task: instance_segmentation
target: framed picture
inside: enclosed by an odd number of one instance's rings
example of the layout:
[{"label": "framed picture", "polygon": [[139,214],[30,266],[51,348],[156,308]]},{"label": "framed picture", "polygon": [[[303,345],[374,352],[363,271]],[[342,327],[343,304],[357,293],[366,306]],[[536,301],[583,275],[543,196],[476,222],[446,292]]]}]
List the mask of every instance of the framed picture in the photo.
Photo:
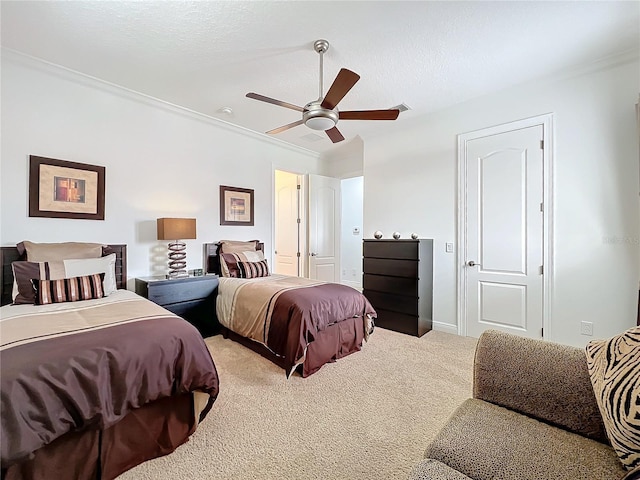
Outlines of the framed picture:
[{"label": "framed picture", "polygon": [[30,156],[29,193],[29,217],[40,217],[104,220],[105,210],[105,167],[35,156]]},{"label": "framed picture", "polygon": [[220,185],[220,225],[254,226],[254,189],[248,189],[225,186]]}]

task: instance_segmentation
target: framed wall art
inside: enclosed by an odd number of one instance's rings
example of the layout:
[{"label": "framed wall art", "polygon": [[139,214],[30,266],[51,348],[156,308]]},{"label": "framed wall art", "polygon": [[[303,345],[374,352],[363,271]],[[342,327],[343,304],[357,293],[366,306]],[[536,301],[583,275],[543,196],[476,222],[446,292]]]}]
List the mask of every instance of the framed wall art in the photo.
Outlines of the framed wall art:
[{"label": "framed wall art", "polygon": [[220,185],[220,225],[254,226],[254,189],[249,189],[239,188]]},{"label": "framed wall art", "polygon": [[105,167],[35,156],[30,156],[29,185],[29,216],[59,218],[104,220],[105,212]]}]

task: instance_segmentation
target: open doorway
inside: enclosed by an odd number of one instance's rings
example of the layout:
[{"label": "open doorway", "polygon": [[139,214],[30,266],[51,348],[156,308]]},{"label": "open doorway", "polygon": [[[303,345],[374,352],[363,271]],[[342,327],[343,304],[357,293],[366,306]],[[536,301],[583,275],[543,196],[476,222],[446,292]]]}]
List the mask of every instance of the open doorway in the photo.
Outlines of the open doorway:
[{"label": "open doorway", "polygon": [[363,177],[341,179],[310,174],[306,175],[279,170],[274,170],[274,256],[272,272],[279,274],[290,275],[346,284],[360,290],[362,279],[362,233],[363,211]]},{"label": "open doorway", "polygon": [[341,179],[342,210],[341,227],[341,268],[340,283],[348,285],[359,290],[362,288],[362,250],[363,236],[362,232],[363,218],[363,176]]},{"label": "open doorway", "polygon": [[304,276],[303,259],[302,255],[304,242],[304,234],[302,185],[303,179],[302,175],[275,169],[275,182],[274,190],[275,194],[274,235],[274,260],[273,273],[296,276]]}]

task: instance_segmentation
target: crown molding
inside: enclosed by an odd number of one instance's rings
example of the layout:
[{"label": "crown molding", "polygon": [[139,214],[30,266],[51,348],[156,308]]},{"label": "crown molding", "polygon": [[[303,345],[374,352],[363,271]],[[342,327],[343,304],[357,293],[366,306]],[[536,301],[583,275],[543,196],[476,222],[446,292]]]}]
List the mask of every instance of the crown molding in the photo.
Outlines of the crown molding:
[{"label": "crown molding", "polygon": [[254,139],[318,159],[321,157],[319,153],[249,129],[203,113],[121,86],[45,60],[5,47],[1,47],[0,54],[3,63],[8,61],[76,83],[98,89],[104,92],[115,95],[153,107],[209,124],[231,132],[238,133]]},{"label": "crown molding", "polygon": [[524,84],[529,84],[537,82],[553,82],[577,77],[605,70],[611,68],[631,63],[640,59],[640,48],[633,48],[603,57],[594,61],[578,64],[568,67],[556,72],[542,77],[537,80],[527,82]]}]

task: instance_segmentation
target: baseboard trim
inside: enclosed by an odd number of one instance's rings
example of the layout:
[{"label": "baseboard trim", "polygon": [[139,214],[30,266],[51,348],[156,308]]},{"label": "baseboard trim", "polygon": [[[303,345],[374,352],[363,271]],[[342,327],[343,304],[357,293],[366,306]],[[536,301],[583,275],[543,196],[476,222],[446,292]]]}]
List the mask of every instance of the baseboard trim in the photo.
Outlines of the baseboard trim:
[{"label": "baseboard trim", "polygon": [[456,325],[446,324],[448,323],[434,322],[436,321],[432,322],[432,329],[436,331],[446,332],[451,334],[458,335],[458,328]]}]

